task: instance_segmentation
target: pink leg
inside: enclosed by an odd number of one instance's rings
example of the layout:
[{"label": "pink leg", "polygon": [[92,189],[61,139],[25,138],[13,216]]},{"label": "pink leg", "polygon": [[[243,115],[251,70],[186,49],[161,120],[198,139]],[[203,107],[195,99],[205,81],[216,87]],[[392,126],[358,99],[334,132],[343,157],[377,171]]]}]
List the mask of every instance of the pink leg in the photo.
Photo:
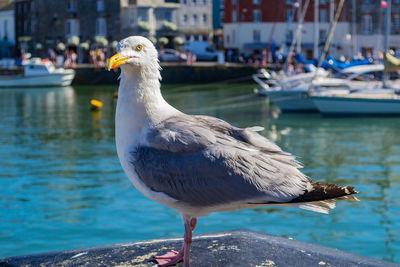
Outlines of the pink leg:
[{"label": "pink leg", "polygon": [[192,233],[195,227],[197,222],[197,218],[191,218],[183,217],[184,224],[185,228],[184,237],[184,241],[181,250],[178,252],[173,250],[161,256],[154,257],[154,260],[158,263],[159,267],[164,267],[173,265],[183,260],[184,260],[184,266],[189,267],[190,261],[190,246],[192,242]]}]

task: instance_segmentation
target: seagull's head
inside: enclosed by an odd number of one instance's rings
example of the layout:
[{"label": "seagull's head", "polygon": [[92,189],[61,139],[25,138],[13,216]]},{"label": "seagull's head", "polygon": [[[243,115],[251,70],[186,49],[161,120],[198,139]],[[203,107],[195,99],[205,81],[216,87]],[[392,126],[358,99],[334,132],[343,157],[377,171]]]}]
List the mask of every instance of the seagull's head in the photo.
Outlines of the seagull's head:
[{"label": "seagull's head", "polygon": [[150,40],[144,37],[140,36],[131,36],[120,41],[117,46],[117,53],[108,60],[108,70],[114,69],[121,66],[122,71],[133,72],[143,72],[154,71],[158,72],[159,70],[158,52]]}]

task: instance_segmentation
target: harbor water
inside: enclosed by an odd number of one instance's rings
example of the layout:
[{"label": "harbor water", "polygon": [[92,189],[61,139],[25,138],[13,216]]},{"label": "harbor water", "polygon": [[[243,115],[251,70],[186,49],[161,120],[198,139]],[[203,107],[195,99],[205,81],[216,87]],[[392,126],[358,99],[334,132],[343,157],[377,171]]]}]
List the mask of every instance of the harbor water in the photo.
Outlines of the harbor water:
[{"label": "harbor water", "polygon": [[[121,169],[116,153],[114,137],[114,119],[116,100],[114,96],[117,86],[76,87],[32,89],[0,89],[0,257],[77,248],[183,235],[183,226],[178,212],[145,198],[130,183]],[[265,99],[252,94],[253,84],[211,84],[207,85],[171,85],[161,88],[168,102],[186,113],[213,115],[240,127],[262,126],[266,129],[261,133],[275,142],[285,150],[296,155],[304,165],[303,172],[315,180],[354,186],[358,189],[360,202],[339,201],[329,216],[293,208],[269,207],[211,214],[207,217],[199,218],[195,234],[236,229],[247,229],[309,242],[388,261],[400,263],[400,164],[400,118],[323,118],[318,113],[300,114],[282,114]],[[103,101],[103,110],[96,112],[90,111],[90,99]]]}]

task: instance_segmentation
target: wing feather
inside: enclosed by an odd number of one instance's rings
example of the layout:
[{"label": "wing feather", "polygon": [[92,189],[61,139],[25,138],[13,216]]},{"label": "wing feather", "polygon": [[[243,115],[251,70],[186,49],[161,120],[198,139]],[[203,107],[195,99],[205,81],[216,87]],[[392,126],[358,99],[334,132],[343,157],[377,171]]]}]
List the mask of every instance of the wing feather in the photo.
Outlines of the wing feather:
[{"label": "wing feather", "polygon": [[154,191],[163,192],[179,201],[185,202],[195,206],[204,206],[221,205],[235,201],[252,202],[287,202],[299,196],[308,188],[309,180],[297,169],[299,165],[290,154],[283,152],[279,147],[255,132],[248,129],[237,128],[221,120],[212,117],[183,115],[178,117],[172,117],[155,126],[148,131],[145,143],[137,147],[132,153],[132,163],[140,179]]}]

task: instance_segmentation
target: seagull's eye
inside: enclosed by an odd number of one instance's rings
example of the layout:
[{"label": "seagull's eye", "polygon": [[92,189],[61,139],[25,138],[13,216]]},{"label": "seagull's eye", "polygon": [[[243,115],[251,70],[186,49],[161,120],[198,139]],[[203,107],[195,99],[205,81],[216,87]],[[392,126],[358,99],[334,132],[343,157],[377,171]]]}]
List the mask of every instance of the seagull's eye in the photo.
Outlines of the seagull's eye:
[{"label": "seagull's eye", "polygon": [[136,51],[141,51],[143,47],[141,44],[138,44],[136,47]]}]

